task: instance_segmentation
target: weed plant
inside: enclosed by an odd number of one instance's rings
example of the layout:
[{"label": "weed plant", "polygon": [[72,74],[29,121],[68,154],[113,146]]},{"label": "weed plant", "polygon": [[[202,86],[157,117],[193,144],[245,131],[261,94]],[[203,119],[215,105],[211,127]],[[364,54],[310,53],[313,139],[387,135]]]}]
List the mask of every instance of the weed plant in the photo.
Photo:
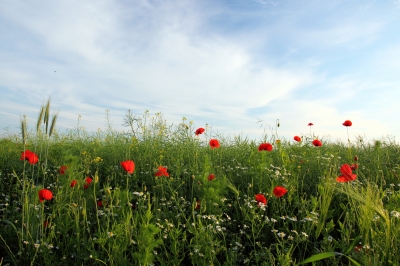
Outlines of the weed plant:
[{"label": "weed plant", "polygon": [[[211,128],[207,126],[204,133],[196,136],[194,123],[184,118],[178,125],[168,124],[160,113],[152,115],[147,111],[139,118],[128,111],[124,120],[128,132],[116,131],[108,119],[107,128],[90,134],[78,123],[74,129],[63,133],[56,132],[57,113],[49,120],[50,100],[41,109],[35,131],[29,131],[25,117],[21,121],[22,134],[9,134],[0,138],[0,265],[254,265],[298,265],[310,263],[316,265],[399,265],[400,259],[400,191],[399,173],[400,148],[393,140],[382,140],[368,143],[359,138],[356,143],[330,143],[323,140],[323,146],[313,146],[313,135],[303,136],[300,142],[278,138],[278,132],[262,138],[259,142],[237,136],[230,138],[212,133]],[[353,165],[357,178],[349,182],[336,182],[343,164]],[[38,162],[33,164],[20,157],[27,149],[38,155]],[[40,202],[38,196],[41,189],[50,189],[53,198]],[[130,174],[122,167],[121,162],[134,161],[134,171]],[[283,186],[288,192],[279,198],[272,192],[276,186]],[[268,142],[274,145],[271,151],[258,150],[259,144]],[[218,139],[220,148],[210,148],[209,139]],[[256,194],[265,196],[266,204],[256,201]]]}]

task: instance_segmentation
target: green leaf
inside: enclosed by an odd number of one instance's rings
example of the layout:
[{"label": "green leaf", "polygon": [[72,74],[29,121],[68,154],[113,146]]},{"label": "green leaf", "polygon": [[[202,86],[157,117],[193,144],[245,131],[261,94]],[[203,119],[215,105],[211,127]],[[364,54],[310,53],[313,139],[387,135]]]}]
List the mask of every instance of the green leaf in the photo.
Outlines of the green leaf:
[{"label": "green leaf", "polygon": [[357,236],[348,247],[344,252],[344,254],[348,254],[352,249],[353,251],[353,249],[356,245],[356,244],[359,240],[361,237],[359,236]]},{"label": "green leaf", "polygon": [[322,253],[314,255],[306,259],[298,264],[296,265],[300,265],[312,262],[317,261],[331,257],[338,255],[341,255],[341,253],[333,252],[324,252],[326,253]]},{"label": "green leaf", "polygon": [[298,264],[296,265],[300,265],[304,264],[321,260],[338,255],[340,256],[344,256],[351,261],[354,265],[358,266],[362,266],[360,264],[351,258],[341,253],[337,252],[324,252],[326,253],[322,253],[314,255],[306,259]]}]

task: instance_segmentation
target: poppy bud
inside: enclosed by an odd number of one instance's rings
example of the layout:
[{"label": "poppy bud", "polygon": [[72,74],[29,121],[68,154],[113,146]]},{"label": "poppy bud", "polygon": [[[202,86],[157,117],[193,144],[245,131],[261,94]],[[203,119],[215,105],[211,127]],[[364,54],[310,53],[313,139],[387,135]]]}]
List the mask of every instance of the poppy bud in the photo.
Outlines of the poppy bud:
[{"label": "poppy bud", "polygon": [[354,156],[354,161],[358,161],[358,157],[356,156]]}]

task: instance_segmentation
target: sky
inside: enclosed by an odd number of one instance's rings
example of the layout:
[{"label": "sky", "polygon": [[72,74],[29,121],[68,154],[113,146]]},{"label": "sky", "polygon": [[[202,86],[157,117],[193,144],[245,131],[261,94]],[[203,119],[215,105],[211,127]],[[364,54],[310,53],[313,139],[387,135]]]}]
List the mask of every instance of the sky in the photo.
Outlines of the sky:
[{"label": "sky", "polygon": [[[400,0],[369,1],[325,0],[125,0],[90,0],[80,1],[58,0],[26,1],[2,0],[0,4],[0,137],[12,132],[20,132],[20,119],[26,114],[29,129],[34,130],[41,105],[51,96],[51,110],[58,111],[57,130],[61,131],[75,128],[78,122],[89,132],[105,129],[107,109],[115,130],[129,130],[122,126],[125,113],[129,110],[137,116],[142,116],[147,109],[152,116],[160,111],[169,124],[179,124],[185,116],[196,128],[208,126],[212,129],[208,137],[219,134],[229,137],[239,136],[260,140],[267,134],[268,138],[277,132],[279,138],[293,141],[293,136],[312,134],[328,141],[347,141],[348,137],[353,142],[361,137],[365,141],[377,139],[394,139],[400,135],[399,115],[400,111]],[[348,129],[341,124],[350,119],[354,124]],[[276,128],[278,118],[280,127]]]}]

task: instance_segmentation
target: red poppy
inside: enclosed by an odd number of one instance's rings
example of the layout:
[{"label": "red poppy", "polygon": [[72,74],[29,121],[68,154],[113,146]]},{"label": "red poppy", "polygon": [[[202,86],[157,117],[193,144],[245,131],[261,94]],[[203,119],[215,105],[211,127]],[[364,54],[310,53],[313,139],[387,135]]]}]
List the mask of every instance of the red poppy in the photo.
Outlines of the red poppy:
[{"label": "red poppy", "polygon": [[37,163],[38,162],[38,158],[37,154],[36,154],[33,152],[29,150],[25,150],[25,151],[21,153],[21,157],[20,160],[28,160],[31,165],[33,165]]},{"label": "red poppy", "polygon": [[280,186],[276,186],[273,191],[273,194],[277,197],[279,198],[283,196],[287,193],[287,189],[283,188],[285,187]]},{"label": "red poppy", "polygon": [[73,187],[78,183],[77,180],[72,180],[71,184],[70,182],[70,187]]},{"label": "red poppy", "polygon": [[196,200],[196,205],[195,209],[198,210],[201,208],[200,202],[202,202],[200,200]]},{"label": "red poppy", "polygon": [[310,122],[308,125],[309,126],[313,126],[313,123]]},{"label": "red poppy", "polygon": [[197,136],[203,133],[205,130],[204,128],[198,128],[195,132],[196,136]]},{"label": "red poppy", "polygon": [[350,164],[350,168],[353,170],[356,170],[358,168],[358,164],[353,164],[351,166]]},{"label": "red poppy", "polygon": [[92,178],[88,177],[86,177],[84,187],[84,189],[88,189],[93,180]]},{"label": "red poppy", "polygon": [[258,205],[262,204],[266,205],[267,204],[267,200],[263,194],[256,194],[255,197],[255,199],[258,203]]},{"label": "red poppy", "polygon": [[47,220],[43,222],[43,227],[46,228],[50,228],[50,222]]},{"label": "red poppy", "polygon": [[221,147],[220,146],[220,144],[218,140],[216,139],[211,139],[209,142],[209,144],[212,149],[217,148]]},{"label": "red poppy", "polygon": [[53,195],[51,191],[47,189],[41,189],[38,194],[39,198],[39,201],[42,202],[45,200],[51,200],[53,197]]},{"label": "red poppy", "polygon": [[346,120],[343,124],[343,126],[349,127],[352,126],[352,122],[350,120]]},{"label": "red poppy", "polygon": [[98,200],[97,203],[98,207],[103,207],[103,205],[102,200]]},{"label": "red poppy", "polygon": [[68,168],[67,166],[62,166],[60,167],[58,172],[60,173],[58,174],[64,175],[66,171]]},{"label": "red poppy", "polygon": [[360,252],[361,251],[363,246],[361,245],[357,245],[359,246],[354,247],[354,251],[356,252]]},{"label": "red poppy", "polygon": [[124,161],[120,163],[123,168],[128,174],[132,174],[134,172],[135,166],[134,162],[131,160],[126,160],[128,161]]},{"label": "red poppy", "polygon": [[294,140],[298,142],[301,142],[301,138],[298,136],[294,136]]},{"label": "red poppy", "polygon": [[320,140],[316,139],[311,143],[315,146],[322,146],[322,142]]},{"label": "red poppy", "polygon": [[215,177],[215,175],[214,174],[210,174],[207,179],[210,181],[212,181]]},{"label": "red poppy", "polygon": [[340,169],[340,171],[342,175],[336,178],[336,181],[339,182],[347,182],[355,180],[357,177],[357,175],[353,174],[352,171],[351,167],[347,164],[343,164]]},{"label": "red poppy", "polygon": [[154,175],[155,176],[164,176],[169,177],[169,173],[167,172],[167,168],[162,166],[160,166],[159,165],[158,170]]},{"label": "red poppy", "polygon": [[264,150],[268,151],[272,151],[273,147],[270,143],[263,143],[258,147],[258,151],[262,151]]}]

